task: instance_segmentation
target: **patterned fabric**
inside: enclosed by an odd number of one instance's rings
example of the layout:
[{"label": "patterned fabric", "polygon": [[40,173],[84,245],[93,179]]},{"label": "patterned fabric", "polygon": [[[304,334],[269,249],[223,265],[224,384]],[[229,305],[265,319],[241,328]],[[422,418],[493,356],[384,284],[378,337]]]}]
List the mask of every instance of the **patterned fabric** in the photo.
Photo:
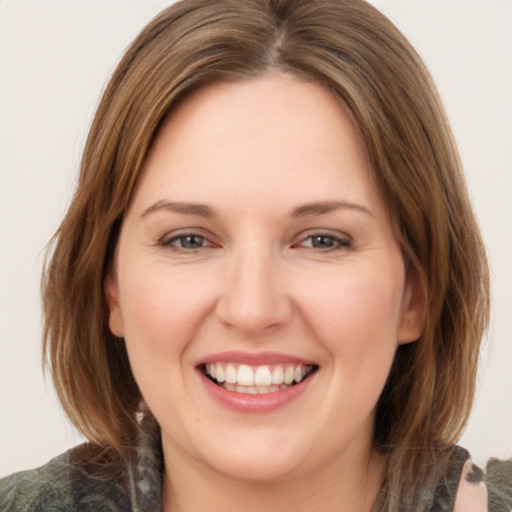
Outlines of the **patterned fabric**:
[{"label": "patterned fabric", "polygon": [[[0,511],[5,512],[157,512],[161,510],[161,494],[163,461],[159,429],[155,421],[147,420],[143,424],[140,442],[128,460],[112,465],[112,454],[89,444],[78,446],[59,456],[40,468],[15,474],[0,480]],[[469,512],[475,510],[486,512],[485,508],[466,508],[468,500],[473,506],[477,503],[471,493],[479,485],[485,487],[482,483],[482,472],[470,463],[467,451],[455,446],[448,468],[441,480],[415,494],[415,505],[406,512]],[[488,466],[490,491],[488,512],[512,512],[512,460],[504,463],[492,459]]]},{"label": "patterned fabric", "polygon": [[90,444],[83,444],[59,456],[40,468],[34,470],[21,472],[0,480],[0,512],[158,512],[161,508],[161,481],[163,470],[163,462],[159,431],[158,427],[151,421],[146,421],[143,425],[140,441],[130,459],[125,461],[114,460],[111,453],[104,452]]},{"label": "patterned fabric", "polygon": [[[422,482],[421,486],[411,486],[412,476],[407,478],[399,477],[399,490],[395,490],[396,482],[385,481],[382,486],[372,512],[392,511],[397,512],[454,512],[454,505],[463,468],[465,464],[469,459],[469,453],[459,446],[446,447],[444,452],[438,453],[433,450],[428,450],[431,457],[430,461],[420,468],[421,473],[414,474],[414,481]],[[403,454],[391,454],[391,465],[398,464],[394,457],[399,460]]]},{"label": "patterned fabric", "polygon": [[492,458],[487,464],[484,478],[487,487],[488,495],[488,508],[489,512],[512,512],[512,458],[504,461]]}]

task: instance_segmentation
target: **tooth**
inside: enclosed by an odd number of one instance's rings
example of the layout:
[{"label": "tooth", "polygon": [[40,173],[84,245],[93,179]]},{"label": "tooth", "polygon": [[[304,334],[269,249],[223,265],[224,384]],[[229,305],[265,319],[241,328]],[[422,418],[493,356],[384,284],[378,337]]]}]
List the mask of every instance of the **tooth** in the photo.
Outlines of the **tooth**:
[{"label": "tooth", "polygon": [[226,379],[224,370],[223,366],[219,363],[215,364],[217,365],[212,365],[212,367],[215,366],[215,376],[216,380],[220,383],[224,382]]},{"label": "tooth", "polygon": [[237,382],[237,372],[235,368],[232,364],[228,364],[226,368],[225,375],[225,379],[227,383],[233,384]]},{"label": "tooth", "polygon": [[268,366],[259,366],[256,370],[254,378],[254,384],[258,386],[268,386],[272,384],[272,375]]},{"label": "tooth", "polygon": [[208,364],[207,367],[207,372],[211,377],[216,378],[216,365],[214,364]]},{"label": "tooth", "polygon": [[301,381],[303,377],[302,376],[301,368],[302,367],[298,366],[295,371],[294,380],[298,383]]},{"label": "tooth", "polygon": [[243,364],[239,366],[237,374],[237,381],[238,385],[253,386],[255,382],[254,373],[251,367],[247,365]]},{"label": "tooth", "polygon": [[271,387],[270,385],[268,389],[269,391],[270,392],[275,392],[279,390],[279,386],[275,385],[271,385]]},{"label": "tooth", "polygon": [[294,378],[294,368],[291,366],[289,366],[286,370],[284,374],[284,381],[286,384],[290,384],[293,382]]},{"label": "tooth", "polygon": [[234,383],[230,383],[226,382],[224,385],[225,389],[232,391],[236,391],[236,385]]},{"label": "tooth", "polygon": [[281,385],[284,381],[284,375],[283,368],[280,366],[276,366],[273,372],[272,377],[272,384],[277,385]]},{"label": "tooth", "polygon": [[258,392],[257,388],[253,386],[248,386],[244,392],[250,394],[257,394]]},{"label": "tooth", "polygon": [[307,370],[305,366],[301,366],[301,372],[302,378],[303,380],[306,375],[307,371]]}]

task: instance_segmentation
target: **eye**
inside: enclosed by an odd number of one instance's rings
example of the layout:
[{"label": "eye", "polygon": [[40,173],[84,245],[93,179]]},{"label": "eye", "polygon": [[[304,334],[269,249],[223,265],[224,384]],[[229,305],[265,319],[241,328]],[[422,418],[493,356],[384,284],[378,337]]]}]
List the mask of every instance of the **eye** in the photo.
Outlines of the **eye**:
[{"label": "eye", "polygon": [[328,233],[316,233],[302,239],[298,245],[302,247],[307,247],[319,250],[325,250],[323,251],[342,249],[348,248],[351,246],[351,242],[348,238],[344,238],[338,237]]},{"label": "eye", "polygon": [[162,241],[161,244],[164,247],[168,247],[175,250],[179,252],[195,251],[199,249],[213,246],[206,237],[195,233],[184,233],[172,237],[168,239]]}]

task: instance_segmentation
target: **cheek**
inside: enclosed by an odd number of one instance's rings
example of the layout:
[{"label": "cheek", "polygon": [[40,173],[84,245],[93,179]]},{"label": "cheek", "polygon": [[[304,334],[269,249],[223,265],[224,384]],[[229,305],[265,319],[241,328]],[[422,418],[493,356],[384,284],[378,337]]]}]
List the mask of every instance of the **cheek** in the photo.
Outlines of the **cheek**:
[{"label": "cheek", "polygon": [[142,371],[150,373],[158,369],[166,369],[179,366],[183,354],[211,307],[211,286],[207,282],[207,276],[203,279],[187,279],[187,273],[179,270],[162,269],[145,267],[138,273],[131,272],[128,279],[121,285],[122,308],[125,330],[125,338],[134,373]]},{"label": "cheek", "polygon": [[400,273],[381,272],[377,269],[362,266],[343,269],[336,269],[323,279],[316,279],[304,284],[301,288],[309,293],[301,295],[302,312],[311,329],[315,331],[321,343],[344,365],[351,363],[356,365],[365,357],[372,354],[380,354],[392,352],[396,349],[400,319],[403,288],[403,279]]}]

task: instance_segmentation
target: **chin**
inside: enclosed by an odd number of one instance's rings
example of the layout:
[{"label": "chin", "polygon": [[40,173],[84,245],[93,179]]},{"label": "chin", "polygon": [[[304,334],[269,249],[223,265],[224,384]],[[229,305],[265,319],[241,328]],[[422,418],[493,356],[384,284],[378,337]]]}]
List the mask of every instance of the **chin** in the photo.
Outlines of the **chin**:
[{"label": "chin", "polygon": [[270,483],[275,484],[291,478],[305,470],[302,461],[295,456],[293,458],[280,456],[280,457],[271,456],[254,458],[240,454],[223,461],[210,461],[210,468],[218,474],[230,479],[255,484],[265,484]]},{"label": "chin", "polygon": [[286,439],[274,433],[269,438],[261,433],[246,434],[240,436],[232,435],[225,435],[231,441],[229,446],[224,445],[209,446],[206,451],[207,442],[202,447],[202,457],[203,463],[216,473],[230,479],[255,483],[278,482],[307,470],[305,466],[305,460],[308,460],[307,452],[304,448],[309,443],[297,440]]}]

